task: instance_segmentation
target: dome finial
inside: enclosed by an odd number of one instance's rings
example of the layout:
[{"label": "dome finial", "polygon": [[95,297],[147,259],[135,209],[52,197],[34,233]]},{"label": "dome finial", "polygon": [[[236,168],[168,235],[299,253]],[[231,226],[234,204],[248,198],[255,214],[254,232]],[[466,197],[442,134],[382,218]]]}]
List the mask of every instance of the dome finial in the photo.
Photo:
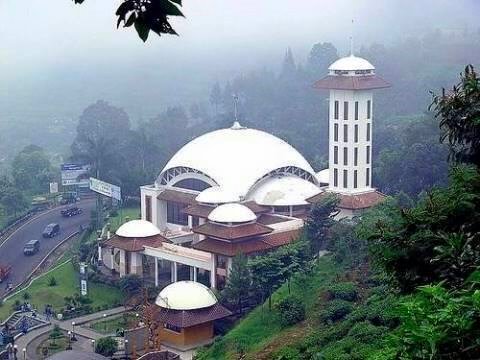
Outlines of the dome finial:
[{"label": "dome finial", "polygon": [[234,94],[233,96],[234,108],[234,122],[231,128],[231,129],[236,130],[243,129],[246,127],[244,127],[239,123],[238,118],[238,101],[239,99],[237,94]]}]

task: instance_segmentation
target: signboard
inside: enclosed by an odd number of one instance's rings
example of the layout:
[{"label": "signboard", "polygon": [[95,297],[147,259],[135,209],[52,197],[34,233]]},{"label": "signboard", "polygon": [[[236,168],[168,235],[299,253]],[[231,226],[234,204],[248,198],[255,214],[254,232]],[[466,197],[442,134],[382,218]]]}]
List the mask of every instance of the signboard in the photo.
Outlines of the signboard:
[{"label": "signboard", "polygon": [[79,264],[80,268],[80,292],[82,296],[86,296],[88,294],[87,279],[87,274],[86,270],[87,266],[85,263],[81,263]]},{"label": "signboard", "polygon": [[62,185],[65,186],[71,185],[75,185],[83,187],[88,187],[89,183],[89,179],[88,175],[90,170],[90,165],[68,164],[61,164],[61,175]]},{"label": "signboard", "polygon": [[121,188],[117,186],[91,177],[89,185],[91,190],[98,193],[111,198],[115,199],[119,201],[121,200]]},{"label": "signboard", "polygon": [[50,194],[53,194],[58,193],[58,183],[56,182],[52,182],[49,184],[50,188]]}]

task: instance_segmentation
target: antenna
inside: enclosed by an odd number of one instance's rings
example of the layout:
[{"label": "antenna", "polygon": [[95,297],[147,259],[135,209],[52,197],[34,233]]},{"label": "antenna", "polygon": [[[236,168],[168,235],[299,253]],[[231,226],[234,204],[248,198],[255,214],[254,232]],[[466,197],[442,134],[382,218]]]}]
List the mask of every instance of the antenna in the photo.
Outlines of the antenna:
[{"label": "antenna", "polygon": [[350,44],[350,56],[354,56],[354,40],[353,36],[354,30],[354,19],[352,19],[351,22],[351,27]]},{"label": "antenna", "polygon": [[234,116],[235,122],[238,122],[238,101],[239,99],[237,94],[235,94],[233,95],[234,109]]}]

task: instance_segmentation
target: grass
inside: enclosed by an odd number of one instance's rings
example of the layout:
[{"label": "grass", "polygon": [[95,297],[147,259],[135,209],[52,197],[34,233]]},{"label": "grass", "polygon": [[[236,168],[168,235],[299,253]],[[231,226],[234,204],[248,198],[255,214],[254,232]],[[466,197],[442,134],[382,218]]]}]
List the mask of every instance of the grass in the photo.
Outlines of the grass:
[{"label": "grass", "polygon": [[[23,302],[23,295],[26,291],[30,296],[29,302],[40,312],[42,313],[46,304],[51,304],[55,311],[60,311],[65,304],[64,298],[79,293],[79,282],[78,275],[71,262],[67,262],[54,269],[54,270],[41,276],[32,283],[29,287],[24,289],[14,296],[6,301],[0,308],[0,321],[5,320],[12,311],[12,307],[16,300]],[[88,297],[93,301],[90,305],[94,309],[110,307],[123,301],[123,295],[119,289],[110,286],[89,282]],[[51,277],[55,277],[57,284],[56,286],[48,286]]]},{"label": "grass", "polygon": [[119,316],[115,317],[104,320],[97,321],[90,324],[90,328],[102,334],[106,335],[115,334],[118,329],[128,329],[134,327],[137,321],[135,314],[131,313],[126,313]]},{"label": "grass", "polygon": [[[205,350],[201,351],[198,355],[198,360],[215,359],[236,359],[240,353],[244,352],[250,355],[252,359],[256,358],[255,353],[265,348],[277,338],[283,336],[289,338],[296,336],[292,333],[292,328],[282,328],[279,316],[275,309],[269,310],[267,302],[252,311],[229,332],[222,338],[215,342],[212,346]],[[318,303],[319,295],[341,271],[340,267],[333,262],[329,257],[321,257],[312,275],[298,276],[293,282],[292,287],[292,293],[303,299],[306,308],[307,324],[308,322],[308,317],[316,317],[316,304]],[[277,302],[288,296],[288,289],[285,284],[273,294],[273,302]]]}]

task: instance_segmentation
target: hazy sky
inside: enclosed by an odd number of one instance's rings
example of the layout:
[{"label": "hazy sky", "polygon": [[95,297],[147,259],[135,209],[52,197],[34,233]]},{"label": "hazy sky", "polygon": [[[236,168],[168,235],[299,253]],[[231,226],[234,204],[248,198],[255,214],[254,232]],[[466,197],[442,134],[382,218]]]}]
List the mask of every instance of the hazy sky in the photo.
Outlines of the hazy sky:
[{"label": "hazy sky", "polygon": [[[314,42],[331,41],[344,52],[348,47],[350,33],[355,34],[355,44],[396,41],[411,34],[422,33],[435,28],[459,29],[476,27],[480,10],[480,2],[475,0],[221,0],[184,0],[183,10],[186,16],[172,21],[180,37],[167,36],[159,38],[153,33],[146,44],[142,43],[132,30],[116,29],[114,12],[121,0],[86,0],[83,5],[74,5],[72,0],[0,0],[0,116],[5,117],[36,114],[50,115],[56,106],[60,115],[75,115],[90,102],[103,98],[140,113],[143,107],[152,109],[156,104],[139,104],[143,90],[158,91],[158,106],[168,104],[181,103],[184,98],[190,101],[201,93],[207,93],[212,81],[228,79],[234,74],[271,63],[277,67],[286,47],[291,45],[297,58],[302,62]],[[356,21],[352,31],[351,18]]]}]

